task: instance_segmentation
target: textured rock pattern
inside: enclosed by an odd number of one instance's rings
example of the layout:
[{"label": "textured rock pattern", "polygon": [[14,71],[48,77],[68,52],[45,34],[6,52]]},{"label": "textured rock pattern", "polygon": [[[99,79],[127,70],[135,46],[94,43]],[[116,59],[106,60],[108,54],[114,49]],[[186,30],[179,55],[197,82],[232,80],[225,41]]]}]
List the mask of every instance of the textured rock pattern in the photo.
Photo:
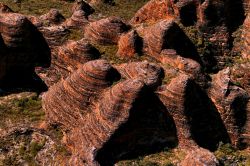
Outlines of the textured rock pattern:
[{"label": "textured rock pattern", "polygon": [[248,113],[247,110],[247,105],[249,98],[249,97],[246,91],[239,87],[232,85],[231,81],[230,80],[230,69],[226,68],[214,76],[210,90],[210,95],[218,110],[224,123],[231,138],[232,143],[235,145],[240,145],[240,140],[241,130],[246,124],[246,119],[245,119]]},{"label": "textured rock pattern", "polygon": [[119,57],[126,58],[133,57],[136,53],[140,53],[140,51],[142,44],[141,38],[140,38],[135,30],[132,30],[132,31],[121,36],[118,43],[118,50],[117,54]]},{"label": "textured rock pattern", "polygon": [[86,28],[85,31],[85,38],[89,39],[91,42],[104,45],[114,44],[118,43],[119,38],[122,33],[126,32],[129,28],[120,18],[116,17],[111,17],[103,19],[102,19],[98,21],[90,23]]}]

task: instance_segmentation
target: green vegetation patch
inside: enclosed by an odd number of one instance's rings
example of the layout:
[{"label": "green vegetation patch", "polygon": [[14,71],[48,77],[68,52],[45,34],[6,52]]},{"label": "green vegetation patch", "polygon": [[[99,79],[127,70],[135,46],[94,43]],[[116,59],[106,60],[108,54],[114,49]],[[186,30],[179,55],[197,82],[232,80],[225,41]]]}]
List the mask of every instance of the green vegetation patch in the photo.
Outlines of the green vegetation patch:
[{"label": "green vegetation patch", "polygon": [[41,121],[44,120],[44,116],[45,114],[43,110],[42,111],[42,106],[41,99],[38,98],[38,96],[34,96],[30,97],[26,97],[18,99],[13,99],[6,103],[0,105],[0,128],[8,128],[8,125],[20,124],[29,123],[36,123]]},{"label": "green vegetation patch", "polygon": [[106,4],[102,4],[95,7],[96,13],[93,15],[97,17],[100,12],[104,17],[111,16],[118,16],[126,20],[130,20],[139,9],[150,0],[135,0],[137,1],[131,0],[114,0],[114,4],[112,5]]},{"label": "green vegetation patch", "polygon": [[233,166],[231,165],[238,166],[250,166],[250,154],[246,151],[244,151],[238,150],[232,147],[232,145],[228,144],[220,144],[218,149],[219,150],[215,151],[215,155],[219,161],[221,165],[228,166]]},{"label": "green vegetation patch", "polygon": [[59,1],[51,0],[20,0],[20,3],[15,3],[14,0],[1,0],[1,2],[7,5],[13,10],[16,12],[21,13],[27,15],[41,15],[47,13],[50,9],[55,8],[59,10],[65,17],[69,17],[71,15],[71,11],[70,11],[72,3],[72,2],[57,0]]}]

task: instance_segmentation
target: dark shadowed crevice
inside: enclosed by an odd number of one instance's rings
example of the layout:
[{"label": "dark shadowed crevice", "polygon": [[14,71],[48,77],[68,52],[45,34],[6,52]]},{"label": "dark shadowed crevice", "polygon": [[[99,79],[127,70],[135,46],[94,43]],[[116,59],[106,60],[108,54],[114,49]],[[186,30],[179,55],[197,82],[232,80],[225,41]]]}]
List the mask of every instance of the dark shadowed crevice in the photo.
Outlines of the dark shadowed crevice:
[{"label": "dark shadowed crevice", "polygon": [[197,12],[196,5],[193,3],[191,3],[186,5],[180,9],[180,15],[181,23],[185,26],[191,26],[196,24],[197,20]]},{"label": "dark shadowed crevice", "polygon": [[218,111],[213,103],[207,95],[199,86],[192,82],[191,81],[189,87],[187,90],[185,99],[185,113],[189,120],[190,125],[191,129],[191,135],[198,145],[202,147],[213,151],[216,150],[220,142],[226,143],[230,143],[230,139],[225,126],[222,120]]},{"label": "dark shadowed crevice", "polygon": [[161,102],[156,96],[155,94],[149,93],[147,92],[139,99],[135,102],[133,107],[130,113],[129,119],[127,123],[122,125],[119,130],[115,132],[111,138],[97,154],[95,158],[101,166],[110,166],[120,160],[132,159],[141,156],[154,153],[162,150],[167,147],[172,148],[176,147],[178,143],[176,132],[176,128],[174,122],[172,118],[168,113],[165,107]]}]

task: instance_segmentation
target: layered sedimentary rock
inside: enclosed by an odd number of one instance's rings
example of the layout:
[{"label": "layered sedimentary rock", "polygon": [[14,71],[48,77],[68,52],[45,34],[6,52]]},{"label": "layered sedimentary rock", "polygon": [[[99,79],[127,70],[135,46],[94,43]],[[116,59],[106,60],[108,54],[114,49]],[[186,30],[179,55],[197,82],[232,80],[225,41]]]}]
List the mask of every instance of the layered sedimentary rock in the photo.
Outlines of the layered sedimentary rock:
[{"label": "layered sedimentary rock", "polygon": [[117,69],[121,74],[121,76],[127,79],[130,79],[141,78],[147,86],[154,88],[158,87],[161,83],[164,75],[163,69],[159,66],[153,63],[149,63],[148,61],[144,61],[142,62],[134,62],[123,64],[120,65],[116,67]]},{"label": "layered sedimentary rock", "polygon": [[67,19],[65,23],[63,24],[67,27],[72,28],[82,28],[89,23],[88,18],[88,16],[92,14],[95,10],[87,3],[83,0],[77,0],[73,5],[72,9],[72,13],[73,13],[71,17]]},{"label": "layered sedimentary rock", "polygon": [[79,119],[83,118],[87,112],[91,111],[91,107],[88,107],[93,99],[95,97],[105,88],[111,85],[114,80],[117,73],[114,68],[112,68],[108,62],[104,60],[95,60],[87,63],[82,66],[65,80],[58,83],[51,87],[48,93],[45,94],[43,98],[43,107],[46,113],[47,119],[51,123],[57,122],[67,128],[70,128],[79,126]]},{"label": "layered sedimentary rock", "polygon": [[160,60],[160,53],[165,49],[172,49],[176,50],[177,54],[178,54],[184,57],[190,58],[195,60],[199,60],[198,55],[194,46],[187,36],[185,34],[177,24],[172,20],[163,20],[151,26],[145,30],[145,34],[143,38],[144,42],[144,51],[149,55],[154,57],[155,59]]},{"label": "layered sedimentary rock", "polygon": [[68,36],[70,32],[66,27],[59,25],[54,25],[56,26],[42,27],[38,29],[41,31],[50,47],[56,46],[60,46],[61,45],[66,41],[67,37]]},{"label": "layered sedimentary rock", "polygon": [[200,72],[201,74],[201,65],[197,62],[189,58],[185,58],[180,56],[181,55],[177,55],[176,51],[172,49],[164,49],[161,53],[159,59],[160,62],[164,65],[166,64],[185,72],[194,76],[197,76]]},{"label": "layered sedimentary rock", "polygon": [[70,18],[65,21],[63,25],[67,26],[65,27],[74,28],[84,28],[82,27],[86,25],[90,22],[88,20],[85,12],[81,10],[78,10],[74,12]]},{"label": "layered sedimentary rock", "polygon": [[49,12],[39,17],[39,20],[45,23],[46,24],[59,24],[63,22],[64,20],[65,22],[65,19],[63,15],[56,9],[51,9]]},{"label": "layered sedimentary rock", "polygon": [[52,61],[53,64],[59,68],[62,68],[62,70],[67,70],[70,72],[71,72],[77,69],[82,65],[87,62],[92,60],[97,59],[100,57],[100,54],[98,50],[90,44],[84,39],[77,41],[68,41],[63,45],[57,48],[56,49],[53,54]]},{"label": "layered sedimentary rock", "polygon": [[98,44],[107,45],[112,44],[116,44],[118,41],[121,34],[125,32],[129,29],[128,25],[125,24],[120,18],[116,17],[107,17],[109,18],[102,19],[98,21],[90,23],[86,28],[85,31],[85,38],[86,38],[92,42]]},{"label": "layered sedimentary rock", "polygon": [[228,142],[229,140],[226,130],[218,112],[216,111],[215,107],[206,94],[188,75],[184,74],[180,74],[179,76],[171,80],[170,84],[165,85],[158,90],[158,94],[161,100],[168,110],[173,117],[175,121],[179,143],[179,146],[185,148],[192,148],[198,144],[199,146],[213,150],[214,150],[219,142]]},{"label": "layered sedimentary rock", "polygon": [[40,77],[44,80],[47,85],[50,86],[54,84],[60,80],[61,79],[66,79],[69,75],[71,73],[79,68],[84,64],[89,61],[97,59],[100,57],[100,52],[94,47],[90,44],[84,39],[77,41],[69,41],[61,46],[54,49],[52,55],[52,64],[50,68],[46,70],[42,70],[37,69],[37,73],[38,72]]},{"label": "layered sedimentary rock", "polygon": [[20,14],[14,13],[0,13],[0,43],[1,51],[0,61],[1,71],[0,84],[4,84],[4,82],[8,84],[8,79],[12,80],[15,76],[15,81],[11,83],[18,82],[21,77],[26,78],[25,75],[31,76],[35,66],[41,66],[48,67],[50,64],[50,50],[45,40],[41,34],[31,22],[24,16]]},{"label": "layered sedimentary rock", "polygon": [[243,138],[241,136],[243,129],[247,123],[249,123],[246,118],[249,113],[249,111],[247,107],[247,103],[249,102],[249,97],[246,91],[239,87],[232,85],[232,84],[230,80],[230,69],[226,68],[214,76],[210,90],[210,96],[219,112],[222,119],[223,120],[226,127],[229,135],[233,144],[236,145],[241,146],[241,142]]},{"label": "layered sedimentary rock", "polygon": [[188,153],[184,160],[180,163],[180,166],[191,166],[189,165],[196,166],[202,166],[206,165],[213,166],[217,166],[219,165],[219,161],[216,158],[214,154],[207,150],[202,148],[197,148]]},{"label": "layered sedimentary rock", "polygon": [[134,16],[130,22],[133,24],[137,24],[145,22],[154,22],[158,20],[172,18],[176,16],[174,16],[175,14],[174,5],[172,1],[170,0],[151,0],[144,6],[139,10],[137,12]]},{"label": "layered sedimentary rock", "polygon": [[132,30],[132,31],[121,36],[118,43],[118,50],[117,54],[119,57],[126,58],[133,57],[136,53],[140,53],[141,51],[142,43],[141,39],[135,30]]},{"label": "layered sedimentary rock", "polygon": [[250,27],[250,14],[248,14],[248,16],[246,18],[244,23],[242,35],[243,43],[242,57],[248,59],[250,59],[250,29],[249,31]]}]

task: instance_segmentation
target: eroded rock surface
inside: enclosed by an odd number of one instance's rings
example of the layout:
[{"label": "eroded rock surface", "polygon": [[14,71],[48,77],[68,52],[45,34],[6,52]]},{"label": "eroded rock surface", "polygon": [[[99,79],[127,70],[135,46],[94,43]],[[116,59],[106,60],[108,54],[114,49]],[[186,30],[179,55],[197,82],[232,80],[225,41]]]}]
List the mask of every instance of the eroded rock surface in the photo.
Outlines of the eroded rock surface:
[{"label": "eroded rock surface", "polygon": [[86,38],[92,42],[95,43],[105,45],[113,44],[117,44],[118,41],[121,34],[125,32],[129,29],[128,25],[125,24],[120,18],[116,17],[111,17],[103,19],[102,19],[98,21],[90,23],[89,26],[86,27],[85,32],[85,38]]}]

